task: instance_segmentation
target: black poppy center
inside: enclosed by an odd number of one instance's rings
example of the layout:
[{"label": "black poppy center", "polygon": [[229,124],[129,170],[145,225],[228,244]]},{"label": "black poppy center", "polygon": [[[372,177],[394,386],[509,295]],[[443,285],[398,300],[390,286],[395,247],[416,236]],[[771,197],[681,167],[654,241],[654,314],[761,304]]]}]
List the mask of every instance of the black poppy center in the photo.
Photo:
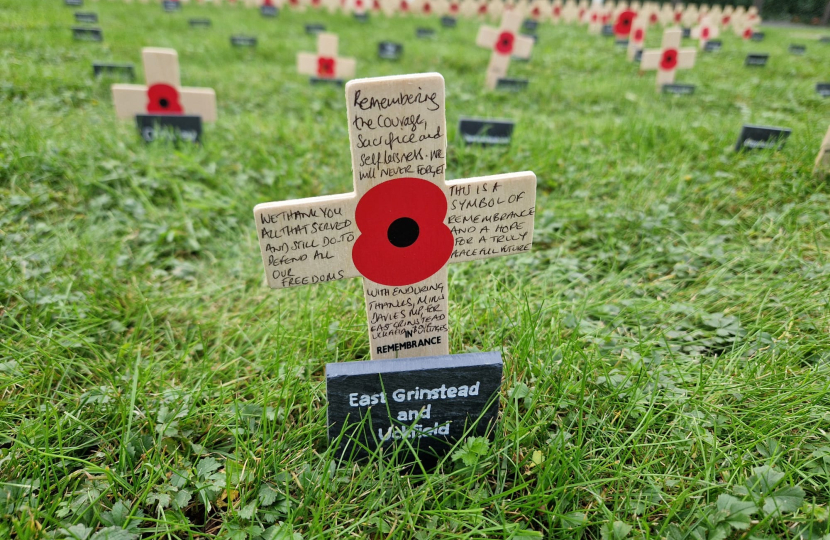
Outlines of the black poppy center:
[{"label": "black poppy center", "polygon": [[166,98],[162,98],[159,100],[159,104],[161,108],[168,108],[169,104],[169,102]]},{"label": "black poppy center", "polygon": [[416,221],[407,217],[403,217],[397,219],[391,223],[388,229],[387,234],[388,239],[393,246],[400,248],[405,248],[415,243],[419,236],[419,227]]}]

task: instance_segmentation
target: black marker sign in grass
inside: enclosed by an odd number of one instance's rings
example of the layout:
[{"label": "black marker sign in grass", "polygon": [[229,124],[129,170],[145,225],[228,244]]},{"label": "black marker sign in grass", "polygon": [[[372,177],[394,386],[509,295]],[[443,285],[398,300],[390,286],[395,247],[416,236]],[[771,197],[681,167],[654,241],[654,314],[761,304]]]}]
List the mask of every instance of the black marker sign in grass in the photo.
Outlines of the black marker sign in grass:
[{"label": "black marker sign in grass", "polygon": [[401,451],[409,454],[409,444],[421,458],[436,457],[446,453],[454,443],[469,436],[487,436],[492,434],[497,417],[503,365],[500,352],[479,353],[326,364],[328,439],[338,444],[336,455],[342,459],[360,459],[379,449],[385,454],[396,446]]},{"label": "black marker sign in grass", "polygon": [[326,31],[326,27],[324,24],[318,23],[311,23],[305,25],[305,33],[309,35],[315,35]]},{"label": "black marker sign in grass", "polygon": [[753,32],[753,33],[750,38],[753,41],[759,42],[764,40],[765,36],[765,33],[761,32]]},{"label": "black marker sign in grass", "polygon": [[72,27],[73,39],[78,41],[103,42],[103,34],[101,29],[96,27],[95,28],[83,27]]},{"label": "black marker sign in grass", "polygon": [[260,12],[261,16],[268,18],[273,18],[278,16],[279,12],[277,7],[273,5],[264,5],[260,7]]},{"label": "black marker sign in grass", "polygon": [[815,89],[818,94],[823,97],[830,97],[830,83],[817,83]]},{"label": "black marker sign in grass", "polygon": [[695,90],[695,85],[681,84],[663,84],[662,87],[662,93],[666,94],[685,95],[690,95],[694,94]]},{"label": "black marker sign in grass", "polygon": [[237,47],[257,47],[257,38],[252,36],[234,35],[230,39],[232,46]]},{"label": "black marker sign in grass", "polygon": [[705,45],[703,50],[706,52],[717,52],[722,50],[722,40],[709,40]]},{"label": "black marker sign in grass", "polygon": [[459,132],[465,144],[471,145],[475,144],[484,146],[501,145],[509,145],[511,141],[515,123],[511,121],[505,120],[474,118],[461,118],[459,121]]},{"label": "black marker sign in grass", "polygon": [[788,49],[791,54],[801,56],[805,54],[806,52],[806,46],[804,45],[791,44]]},{"label": "black marker sign in grass", "polygon": [[746,56],[745,62],[745,66],[758,67],[765,67],[769,58],[769,54],[763,53],[751,53]]},{"label": "black marker sign in grass", "polygon": [[169,13],[181,11],[181,3],[177,0],[163,0],[162,5],[164,11]]},{"label": "black marker sign in grass", "polygon": [[64,0],[64,5],[68,7],[79,7],[83,6],[83,0]]},{"label": "black marker sign in grass", "polygon": [[442,27],[447,28],[456,28],[457,24],[457,19],[453,17],[447,16],[443,16],[441,19],[441,23]]},{"label": "black marker sign in grass", "polygon": [[378,54],[379,58],[389,60],[399,60],[403,52],[403,45],[395,42],[383,41],[378,44]]},{"label": "black marker sign in grass", "polygon": [[75,12],[74,15],[75,20],[77,23],[88,24],[93,24],[98,23],[98,18],[97,13],[91,12]]},{"label": "black marker sign in grass", "polygon": [[432,39],[435,34],[435,30],[430,28],[421,28],[416,28],[416,37],[420,39]]},{"label": "black marker sign in grass", "polygon": [[188,21],[190,27],[195,28],[208,28],[212,26],[212,21],[208,18],[192,18]]},{"label": "black marker sign in grass", "polygon": [[202,120],[200,116],[192,115],[160,115],[140,114],[135,116],[140,135],[145,142],[163,141],[176,143],[180,142],[201,143],[202,125]]},{"label": "black marker sign in grass", "polygon": [[526,90],[529,83],[529,79],[509,78],[499,78],[496,82],[496,90],[519,91]]},{"label": "black marker sign in grass", "polygon": [[130,80],[135,80],[135,72],[133,64],[104,63],[100,62],[95,62],[93,65],[93,74],[96,78],[105,75],[118,75],[125,76]]},{"label": "black marker sign in grass", "polygon": [[791,133],[791,129],[766,126],[748,125],[744,125],[739,136],[735,149],[736,151],[762,149],[773,149],[780,150]]}]

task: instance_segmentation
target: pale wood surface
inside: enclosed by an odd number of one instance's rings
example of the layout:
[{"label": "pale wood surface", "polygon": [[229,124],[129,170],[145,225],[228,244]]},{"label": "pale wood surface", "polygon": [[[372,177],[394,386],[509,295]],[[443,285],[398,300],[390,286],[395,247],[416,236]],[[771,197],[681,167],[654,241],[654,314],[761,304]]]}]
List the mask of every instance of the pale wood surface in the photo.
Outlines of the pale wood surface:
[{"label": "pale wood surface", "polygon": [[[432,274],[414,283],[392,286],[380,284],[363,276],[372,359],[448,354],[448,299],[447,264],[529,251],[532,242],[536,179],[531,171],[445,182],[446,136],[444,81],[438,73],[354,80],[346,85],[346,92],[353,173],[354,192],[348,194],[257,205],[254,213],[268,285],[276,289],[359,276],[353,256],[354,246],[365,232],[356,227],[356,210],[361,199],[383,183],[409,177],[434,185],[448,204],[443,224],[448,227],[454,241],[446,262]],[[382,229],[398,216],[416,215],[425,208],[397,206],[372,215]],[[430,250],[433,240],[419,236],[415,244]],[[390,264],[385,258],[372,263]]]},{"label": "pale wood surface", "polygon": [[701,50],[705,48],[709,40],[716,39],[719,35],[719,30],[717,26],[713,24],[710,16],[704,16],[701,20],[700,24],[691,30],[691,38],[699,40],[699,47]]},{"label": "pale wood surface", "polygon": [[177,53],[174,49],[164,48],[147,47],[142,49],[142,56],[145,75],[145,81],[148,86],[158,83],[168,84],[177,88],[181,86],[178,57]]},{"label": "pale wood surface", "polygon": [[828,130],[823,140],[815,162],[815,170],[818,172],[823,172],[825,173],[830,172],[830,127]]}]

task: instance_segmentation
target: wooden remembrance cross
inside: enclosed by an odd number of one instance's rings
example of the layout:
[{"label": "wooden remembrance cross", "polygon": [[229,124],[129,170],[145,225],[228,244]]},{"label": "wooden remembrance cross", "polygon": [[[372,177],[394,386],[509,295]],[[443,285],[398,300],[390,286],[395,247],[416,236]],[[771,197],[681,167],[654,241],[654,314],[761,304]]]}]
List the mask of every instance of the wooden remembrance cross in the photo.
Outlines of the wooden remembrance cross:
[{"label": "wooden remembrance cross", "polygon": [[261,204],[253,209],[268,286],[272,288],[292,287],[362,276],[369,328],[370,352],[372,360],[449,354],[447,264],[526,252],[531,248],[535,209],[536,175],[528,171],[445,182],[446,146],[444,78],[437,73],[352,80],[346,84],[346,92],[353,173],[354,193]]},{"label": "wooden remembrance cross", "polygon": [[492,49],[491,59],[487,69],[486,82],[486,87],[490,89],[496,89],[498,79],[505,77],[510,63],[511,56],[524,59],[530,58],[534,43],[534,39],[519,34],[519,29],[523,20],[523,14],[517,9],[504,11],[501,21],[501,25],[498,29],[483,25],[479,30],[476,41],[478,46]]},{"label": "wooden remembrance cross", "polygon": [[142,55],[146,85],[124,84],[113,84],[111,88],[117,117],[123,119],[131,118],[141,114],[183,114],[201,116],[203,121],[215,121],[217,116],[216,107],[216,98],[214,90],[209,88],[181,88],[178,58],[176,51],[172,49],[147,47],[142,49]]},{"label": "wooden remembrance cross", "polygon": [[657,90],[660,91],[663,85],[673,83],[675,79],[675,74],[678,69],[689,69],[693,67],[696,55],[696,48],[680,48],[683,31],[679,28],[672,28],[664,31],[661,49],[645,50],[642,54],[640,70],[658,70],[656,81]]},{"label": "wooden remembrance cross", "polygon": [[344,58],[338,57],[338,36],[330,33],[318,33],[317,38],[317,54],[301,52],[297,56],[297,69],[300,74],[316,76],[320,79],[349,79],[355,76],[356,62],[354,58]]}]

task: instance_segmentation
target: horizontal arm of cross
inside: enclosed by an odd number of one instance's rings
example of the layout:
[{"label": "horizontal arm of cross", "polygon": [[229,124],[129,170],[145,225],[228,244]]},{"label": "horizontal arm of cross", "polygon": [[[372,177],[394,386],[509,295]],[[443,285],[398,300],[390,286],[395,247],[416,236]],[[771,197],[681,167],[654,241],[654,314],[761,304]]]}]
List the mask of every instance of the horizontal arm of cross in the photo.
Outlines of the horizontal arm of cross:
[{"label": "horizontal arm of cross", "polygon": [[446,183],[448,190],[448,208],[447,223],[453,233],[455,244],[450,262],[462,262],[530,251],[533,236],[537,177],[531,172],[520,172],[451,181]]},{"label": "horizontal arm of cross", "polygon": [[[139,114],[147,114],[148,96],[147,92],[148,87],[142,85],[126,84],[112,84],[113,100],[117,117],[121,119],[127,119],[132,118]],[[200,116],[202,120],[208,122],[215,121],[217,117],[215,90],[208,88],[187,88],[177,88],[180,102],[184,110],[184,114]]]},{"label": "horizontal arm of cross", "polygon": [[253,210],[268,285],[272,288],[283,288],[324,282],[360,276],[352,260],[352,249],[358,233],[354,218],[357,198],[353,192],[347,194],[259,204]]}]

